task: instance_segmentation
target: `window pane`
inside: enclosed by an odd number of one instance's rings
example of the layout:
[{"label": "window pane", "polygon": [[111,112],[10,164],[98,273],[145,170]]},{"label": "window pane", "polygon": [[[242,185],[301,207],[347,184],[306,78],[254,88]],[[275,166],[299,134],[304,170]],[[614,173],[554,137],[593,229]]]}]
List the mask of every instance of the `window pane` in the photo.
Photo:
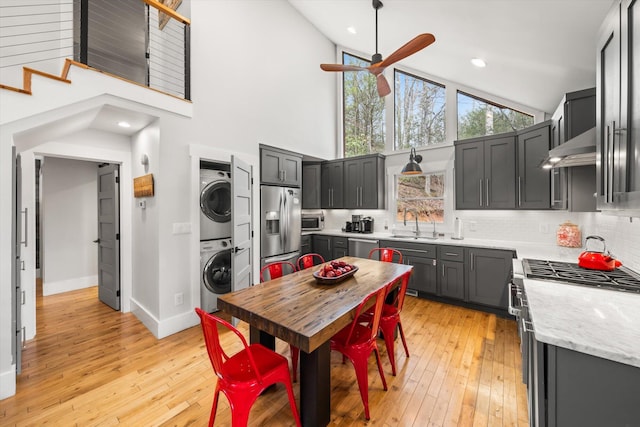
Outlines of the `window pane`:
[{"label": "window pane", "polygon": [[466,94],[462,92],[457,92],[458,121],[458,139],[463,139],[518,130],[533,125],[534,121],[533,116],[486,101]]},{"label": "window pane", "polygon": [[394,149],[399,150],[441,143],[445,142],[445,87],[421,78],[399,71],[395,70],[395,140]]},{"label": "window pane", "polygon": [[406,208],[407,212],[407,221],[415,221],[416,213],[419,222],[429,222],[434,221],[438,223],[444,223],[444,172],[412,176],[408,176],[396,175],[396,192],[397,198],[396,221],[404,221]]},{"label": "window pane", "polygon": [[[343,72],[344,130],[344,156],[348,157],[365,154],[383,152],[385,147],[384,98],[380,98],[377,92],[376,79],[370,72]],[[370,62],[343,52],[343,64],[368,67]]]}]

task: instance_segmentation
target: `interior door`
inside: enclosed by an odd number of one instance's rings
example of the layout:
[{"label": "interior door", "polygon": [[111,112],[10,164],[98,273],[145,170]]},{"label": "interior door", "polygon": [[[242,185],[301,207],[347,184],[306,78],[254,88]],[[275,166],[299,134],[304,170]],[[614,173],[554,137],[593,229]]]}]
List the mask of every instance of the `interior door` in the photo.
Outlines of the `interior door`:
[{"label": "interior door", "polygon": [[120,310],[120,261],[119,254],[120,250],[119,229],[119,166],[111,164],[101,164],[98,169],[98,239],[94,242],[98,243],[98,288],[100,301],[116,310]]},{"label": "interior door", "polygon": [[252,213],[252,192],[253,182],[251,166],[235,156],[231,156],[231,207],[232,241],[233,248],[231,261],[232,281],[232,292],[249,287],[252,283]]},{"label": "interior door", "polygon": [[[14,335],[12,342],[12,350],[13,362],[16,366],[16,373],[21,374],[22,350],[22,343],[23,339],[21,318],[22,308],[22,294],[20,278],[21,263],[21,245],[23,242],[23,235],[26,246],[26,218],[24,222],[24,227],[25,233],[23,234],[23,224],[21,216],[23,212],[21,204],[21,180],[22,174],[20,160],[20,156],[16,154],[15,147],[12,147],[12,155],[13,159],[12,168],[12,177],[15,184],[12,188],[12,225],[11,229],[12,237],[12,258],[13,262],[11,271],[12,287],[12,291],[11,295],[12,299],[12,324]],[[26,209],[24,212],[26,217]]]}]

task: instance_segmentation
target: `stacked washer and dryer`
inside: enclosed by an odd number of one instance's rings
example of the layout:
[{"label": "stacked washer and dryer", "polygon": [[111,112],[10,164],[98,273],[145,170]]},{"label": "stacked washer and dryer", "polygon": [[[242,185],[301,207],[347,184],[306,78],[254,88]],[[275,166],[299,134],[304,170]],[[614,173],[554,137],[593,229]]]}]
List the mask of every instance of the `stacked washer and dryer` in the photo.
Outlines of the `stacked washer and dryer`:
[{"label": "stacked washer and dryer", "polygon": [[201,283],[200,292],[202,309],[208,312],[217,312],[217,299],[219,295],[232,292],[231,259],[232,244],[231,235],[231,175],[229,171],[222,169],[219,165],[208,168],[201,165],[200,176],[200,265]]}]

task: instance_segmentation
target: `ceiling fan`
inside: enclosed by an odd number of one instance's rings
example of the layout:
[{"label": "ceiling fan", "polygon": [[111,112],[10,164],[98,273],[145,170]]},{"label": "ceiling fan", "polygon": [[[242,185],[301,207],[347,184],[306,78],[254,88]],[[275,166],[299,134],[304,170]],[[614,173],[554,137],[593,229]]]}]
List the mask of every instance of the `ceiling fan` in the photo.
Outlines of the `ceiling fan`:
[{"label": "ceiling fan", "polygon": [[371,65],[367,67],[362,67],[353,65],[335,64],[321,64],[320,68],[325,71],[333,72],[356,71],[367,71],[376,76],[377,88],[380,98],[388,95],[391,91],[390,87],[383,73],[386,67],[407,57],[423,49],[431,44],[436,40],[433,34],[428,33],[420,34],[405,44],[383,60],[381,55],[378,51],[378,11],[384,4],[379,0],[372,0],[373,7],[376,12],[376,53],[372,56]]}]

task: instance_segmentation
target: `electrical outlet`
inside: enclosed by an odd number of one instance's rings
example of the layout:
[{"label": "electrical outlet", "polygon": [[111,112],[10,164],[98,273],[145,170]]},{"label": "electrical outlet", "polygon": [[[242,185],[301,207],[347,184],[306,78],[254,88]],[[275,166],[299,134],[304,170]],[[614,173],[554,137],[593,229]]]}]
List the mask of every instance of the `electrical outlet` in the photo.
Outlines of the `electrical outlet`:
[{"label": "electrical outlet", "polygon": [[475,232],[476,230],[476,225],[477,225],[476,221],[471,221],[468,223],[469,229],[469,231]]},{"label": "electrical outlet", "polygon": [[174,302],[175,306],[183,305],[184,301],[183,293],[176,293],[174,296]]},{"label": "electrical outlet", "polygon": [[548,234],[549,232],[549,224],[544,223],[540,223],[542,224],[539,224],[539,232],[543,234]]}]

